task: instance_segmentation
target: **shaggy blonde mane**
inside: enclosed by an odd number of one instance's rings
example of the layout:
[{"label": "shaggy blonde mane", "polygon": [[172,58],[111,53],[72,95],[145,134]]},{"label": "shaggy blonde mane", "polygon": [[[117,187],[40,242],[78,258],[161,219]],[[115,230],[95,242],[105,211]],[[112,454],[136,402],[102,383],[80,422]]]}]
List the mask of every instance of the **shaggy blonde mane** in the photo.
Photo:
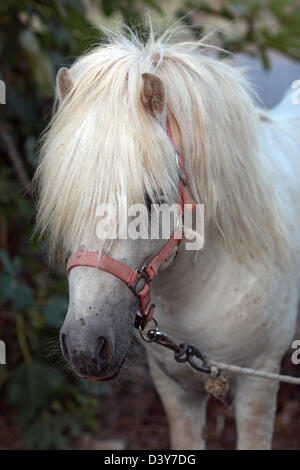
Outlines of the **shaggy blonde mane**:
[{"label": "shaggy blonde mane", "polygon": [[[283,215],[269,169],[258,149],[257,137],[260,125],[259,117],[249,96],[247,82],[238,70],[203,53],[204,49],[202,42],[186,41],[179,43],[173,30],[157,38],[152,33],[147,43],[143,44],[133,36],[129,39],[120,34],[77,59],[69,70],[75,87],[60,105],[43,137],[36,177],[39,193],[37,222],[39,231],[48,238],[51,256],[63,258],[80,245],[88,233],[95,233],[97,220],[96,213],[97,206],[102,203],[117,204],[118,195],[126,196],[129,204],[145,202],[146,195],[163,191],[173,203],[177,197],[178,178],[173,150],[162,124],[148,114],[142,106],[141,95],[143,85],[142,72],[156,73],[165,84],[167,111],[172,127],[176,126],[180,131],[184,160],[190,188],[196,202],[205,204],[205,237],[217,242],[241,261],[250,256],[262,262],[283,262],[287,255],[288,238]],[[120,210],[119,221],[125,215]],[[105,249],[104,241],[99,249]]]}]

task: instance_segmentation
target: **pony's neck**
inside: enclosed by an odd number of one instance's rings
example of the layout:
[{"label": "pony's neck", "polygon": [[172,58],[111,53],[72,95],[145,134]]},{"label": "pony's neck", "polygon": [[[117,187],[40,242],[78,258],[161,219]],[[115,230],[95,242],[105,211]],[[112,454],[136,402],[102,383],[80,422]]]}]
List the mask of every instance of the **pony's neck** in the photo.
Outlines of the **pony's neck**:
[{"label": "pony's neck", "polygon": [[178,320],[196,308],[199,311],[213,310],[223,304],[230,292],[235,292],[235,288],[240,290],[247,289],[257,280],[257,277],[262,275],[261,270],[266,269],[254,261],[252,265],[244,266],[239,263],[221,247],[210,241],[206,241],[205,247],[197,253],[194,251],[188,251],[183,248],[181,248],[175,260],[168,268],[161,272],[157,278],[153,283],[153,297],[159,308],[163,310],[165,314],[171,314],[173,318]]},{"label": "pony's neck", "polygon": [[153,284],[154,296],[160,299],[164,305],[171,305],[172,310],[177,309],[181,310],[186,308],[189,300],[195,291],[199,293],[199,286],[202,288],[213,279],[218,271],[223,270],[222,267],[226,261],[227,256],[218,249],[213,249],[213,245],[207,244],[206,248],[198,252],[185,250],[182,246],[173,262],[167,269],[161,271],[158,277]]}]

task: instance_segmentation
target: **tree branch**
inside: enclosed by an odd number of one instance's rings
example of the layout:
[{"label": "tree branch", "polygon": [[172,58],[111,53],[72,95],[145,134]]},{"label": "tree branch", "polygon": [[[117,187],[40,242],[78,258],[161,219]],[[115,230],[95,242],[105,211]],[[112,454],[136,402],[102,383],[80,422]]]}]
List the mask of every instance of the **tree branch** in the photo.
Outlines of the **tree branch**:
[{"label": "tree branch", "polygon": [[13,166],[15,170],[17,176],[20,182],[25,190],[26,194],[29,194],[32,198],[32,188],[31,183],[22,160],[19,154],[16,146],[11,136],[7,131],[4,126],[5,125],[0,125],[0,137],[4,144],[6,151],[7,155]]}]

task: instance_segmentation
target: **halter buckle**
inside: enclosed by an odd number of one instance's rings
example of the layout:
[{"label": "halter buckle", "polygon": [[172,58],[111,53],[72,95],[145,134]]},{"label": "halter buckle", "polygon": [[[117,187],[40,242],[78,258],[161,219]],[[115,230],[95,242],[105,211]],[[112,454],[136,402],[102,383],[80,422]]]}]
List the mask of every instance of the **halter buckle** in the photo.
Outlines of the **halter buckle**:
[{"label": "halter buckle", "polygon": [[[133,293],[135,294],[138,298],[140,293],[146,284],[150,285],[150,281],[145,270],[147,266],[145,265],[144,264],[141,268],[137,268],[136,271],[138,274],[136,280],[135,280],[133,285],[129,286],[128,286]],[[144,281],[141,287],[139,289],[138,283],[142,280]]]}]

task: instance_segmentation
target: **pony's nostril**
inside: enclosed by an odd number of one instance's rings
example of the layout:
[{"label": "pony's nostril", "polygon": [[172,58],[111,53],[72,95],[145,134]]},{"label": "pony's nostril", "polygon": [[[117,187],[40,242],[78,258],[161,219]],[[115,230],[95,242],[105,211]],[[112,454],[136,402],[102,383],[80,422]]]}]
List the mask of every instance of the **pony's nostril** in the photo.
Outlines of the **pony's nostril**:
[{"label": "pony's nostril", "polygon": [[109,352],[108,343],[106,339],[102,336],[100,336],[99,338],[98,336],[97,342],[98,346],[97,347],[97,353],[102,356],[107,356]]},{"label": "pony's nostril", "polygon": [[71,362],[70,357],[70,356],[66,343],[66,336],[63,332],[61,335],[61,344],[63,355],[68,362]]},{"label": "pony's nostril", "polygon": [[96,353],[97,357],[97,362],[98,368],[102,368],[103,366],[108,364],[111,362],[111,358],[109,345],[107,340],[103,336],[99,336],[97,340],[97,349]]}]

